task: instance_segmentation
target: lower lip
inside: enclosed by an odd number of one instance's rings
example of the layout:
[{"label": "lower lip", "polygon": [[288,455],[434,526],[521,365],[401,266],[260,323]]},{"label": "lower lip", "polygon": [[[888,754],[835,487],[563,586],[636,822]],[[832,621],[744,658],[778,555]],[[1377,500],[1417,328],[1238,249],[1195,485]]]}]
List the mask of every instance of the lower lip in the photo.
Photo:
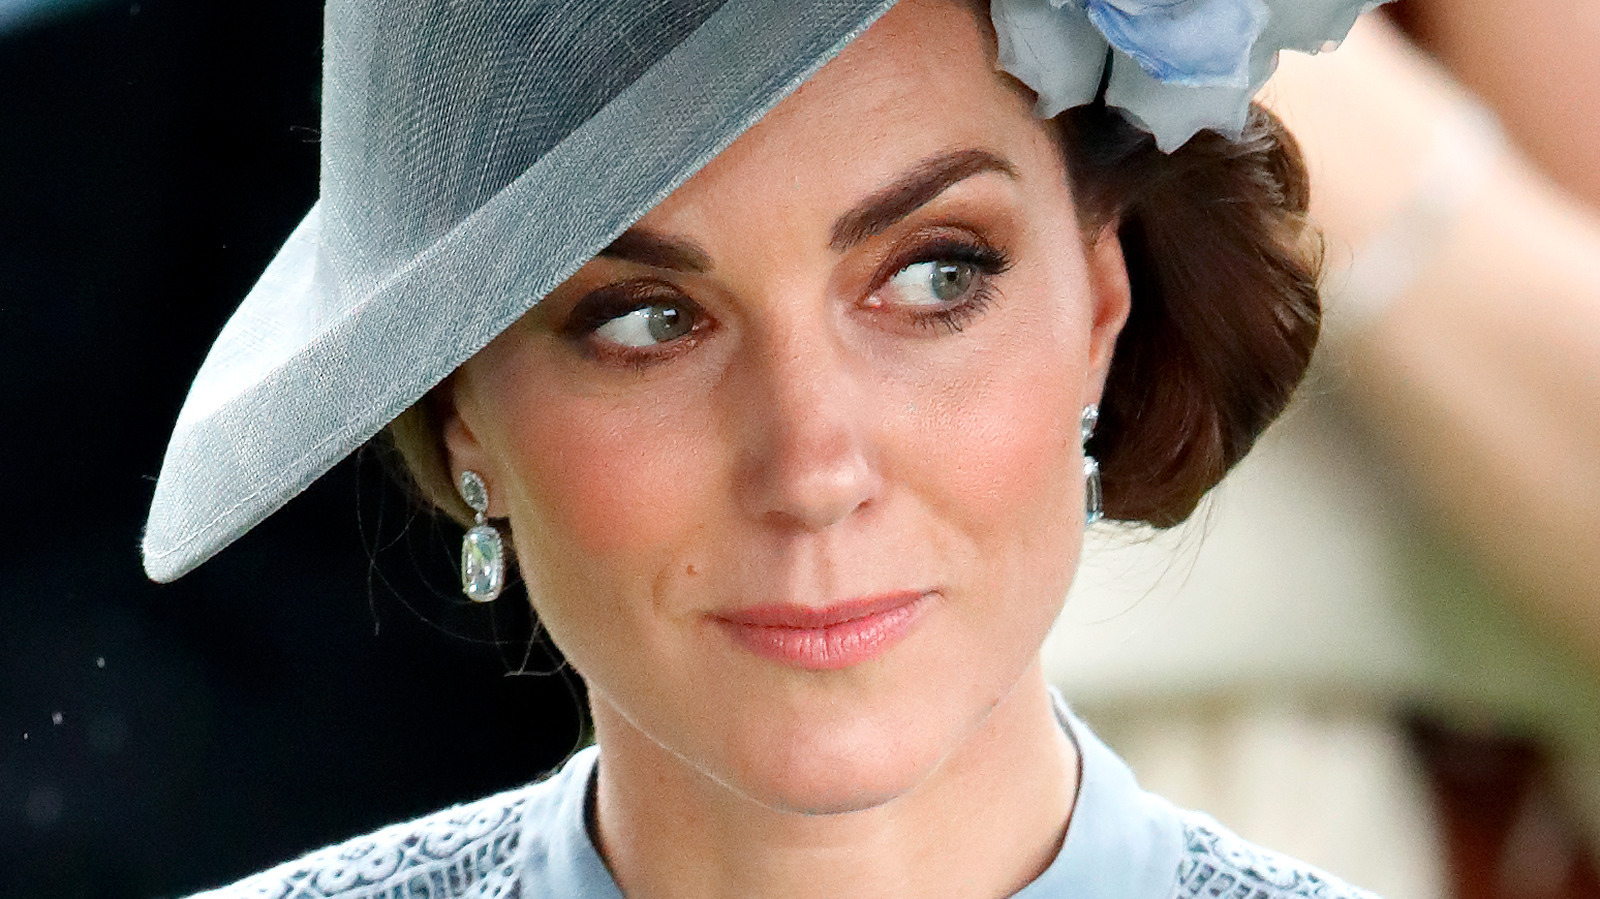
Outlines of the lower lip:
[{"label": "lower lip", "polygon": [[820,627],[800,627],[748,624],[720,618],[716,620],[742,647],[762,657],[796,667],[813,670],[835,670],[854,666],[883,654],[910,631],[926,605],[930,594],[907,594],[906,602],[859,617]]}]

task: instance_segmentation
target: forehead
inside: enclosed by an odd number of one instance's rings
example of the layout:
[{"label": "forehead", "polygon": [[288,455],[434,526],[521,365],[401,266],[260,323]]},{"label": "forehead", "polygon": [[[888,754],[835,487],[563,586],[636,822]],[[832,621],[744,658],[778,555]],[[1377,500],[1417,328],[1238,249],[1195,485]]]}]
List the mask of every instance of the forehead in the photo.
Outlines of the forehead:
[{"label": "forehead", "polygon": [[946,0],[902,0],[861,36],[645,218],[647,223],[675,217],[689,205],[718,195],[734,201],[779,203],[796,189],[836,186],[842,194],[854,196],[887,182],[920,160],[957,150],[982,149],[1009,160],[1058,159],[1047,126],[1032,115],[1033,94],[997,68],[995,41],[984,4]]}]

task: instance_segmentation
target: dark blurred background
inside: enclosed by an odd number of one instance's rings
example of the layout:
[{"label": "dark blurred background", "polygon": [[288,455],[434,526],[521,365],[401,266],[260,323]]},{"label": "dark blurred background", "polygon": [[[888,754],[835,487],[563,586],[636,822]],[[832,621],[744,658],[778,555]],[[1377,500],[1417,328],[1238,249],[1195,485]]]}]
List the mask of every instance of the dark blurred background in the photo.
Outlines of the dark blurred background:
[{"label": "dark blurred background", "polygon": [[318,846],[534,778],[572,750],[578,734],[573,679],[560,666],[533,634],[518,592],[485,610],[460,599],[453,571],[459,531],[413,512],[370,451],[344,464],[239,543],[174,586],[147,583],[139,567],[138,538],[170,427],[210,341],[317,194],[320,0],[250,4],[173,0],[122,2],[0,0],[0,492],[9,513],[0,518],[0,897],[164,897],[217,885]]}]

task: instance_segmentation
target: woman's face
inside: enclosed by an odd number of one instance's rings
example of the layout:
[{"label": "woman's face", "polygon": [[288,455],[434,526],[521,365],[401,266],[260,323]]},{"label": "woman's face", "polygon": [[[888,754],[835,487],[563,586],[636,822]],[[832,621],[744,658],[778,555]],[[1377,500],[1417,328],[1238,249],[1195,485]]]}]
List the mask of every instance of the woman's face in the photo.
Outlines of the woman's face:
[{"label": "woman's face", "polygon": [[1054,135],[1031,114],[1031,97],[995,70],[992,34],[966,4],[911,0],[898,6],[834,61],[456,374],[445,437],[453,466],[481,471],[491,489],[491,516],[509,518],[522,574],[541,621],[587,683],[598,719],[615,720],[669,757],[771,808],[829,811],[876,805],[911,788],[982,729],[988,714],[1031,666],[1074,573],[1084,520],[1079,413],[1097,397],[1128,299],[1115,240],[1083,241]]}]

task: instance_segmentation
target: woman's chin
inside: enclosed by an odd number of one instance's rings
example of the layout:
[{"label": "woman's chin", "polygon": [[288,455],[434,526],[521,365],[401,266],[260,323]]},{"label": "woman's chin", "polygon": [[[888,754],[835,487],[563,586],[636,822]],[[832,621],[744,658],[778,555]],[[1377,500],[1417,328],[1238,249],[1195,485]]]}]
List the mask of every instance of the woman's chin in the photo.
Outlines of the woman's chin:
[{"label": "woman's chin", "polygon": [[706,772],[719,783],[753,802],[774,811],[811,815],[843,814],[881,806],[917,789],[938,767],[949,747],[927,728],[918,733],[902,728],[862,728],[862,732],[795,735],[775,732],[749,743],[732,757],[724,756],[722,770]]},{"label": "woman's chin", "polygon": [[840,815],[877,808],[913,791],[926,780],[934,765],[909,764],[903,759],[886,764],[876,762],[858,763],[824,758],[779,766],[767,764],[719,779],[727,787],[752,802],[775,812],[812,816]]}]

